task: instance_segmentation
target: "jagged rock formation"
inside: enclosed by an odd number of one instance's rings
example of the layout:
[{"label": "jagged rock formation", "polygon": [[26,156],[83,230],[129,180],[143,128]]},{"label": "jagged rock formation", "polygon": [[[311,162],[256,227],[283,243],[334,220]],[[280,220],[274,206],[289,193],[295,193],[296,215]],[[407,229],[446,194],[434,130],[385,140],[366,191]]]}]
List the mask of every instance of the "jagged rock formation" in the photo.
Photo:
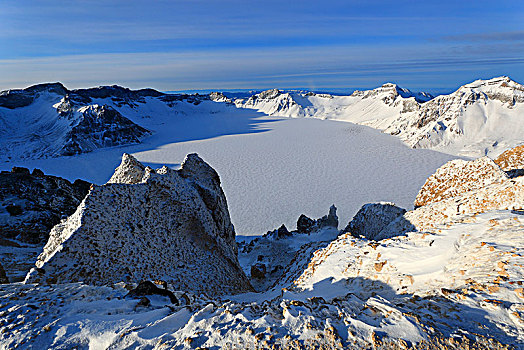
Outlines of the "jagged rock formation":
[{"label": "jagged rock formation", "polygon": [[253,277],[251,281],[257,291],[263,291],[288,284],[301,273],[306,266],[313,251],[328,244],[330,240],[338,235],[338,218],[336,214],[336,207],[332,204],[327,215],[315,220],[304,215],[300,216],[297,222],[297,230],[289,232],[284,225],[277,229],[269,232],[262,236],[248,242],[239,242],[239,258],[246,274]]},{"label": "jagged rock formation", "polygon": [[524,144],[511,149],[507,150],[497,157],[494,161],[501,169],[507,173],[509,177],[515,177],[524,175]]},{"label": "jagged rock formation", "polygon": [[[143,280],[165,280],[176,289],[208,293],[214,295],[252,290],[250,284],[238,263],[234,229],[230,219],[225,198],[218,175],[212,168],[195,154],[189,154],[179,171],[165,167],[155,170],[143,167],[131,156],[125,155],[110,182],[102,186],[94,186],[77,210],[68,220],[54,227],[50,234],[50,238],[36,264],[36,268],[27,277],[26,282],[59,283],[79,281],[90,284],[101,285],[121,281],[138,283]],[[138,183],[140,171],[142,176]]]},{"label": "jagged rock formation", "polygon": [[363,236],[370,240],[373,240],[381,237],[380,233],[386,226],[399,217],[406,213],[406,210],[397,206],[393,203],[382,202],[380,203],[374,203],[366,204],[362,207],[348,224],[342,232],[347,232],[356,237]]},{"label": "jagged rock formation", "polygon": [[475,160],[467,161],[458,159],[450,161],[442,166],[432,175],[427,180],[417,195],[414,205],[418,207],[453,197],[461,195],[467,192],[481,188],[493,183],[505,181],[509,178],[506,175],[493,160],[487,157],[483,157]]},{"label": "jagged rock formation", "polygon": [[43,174],[41,170],[35,168],[31,174],[29,169],[14,167],[11,172],[5,171],[0,172],[0,238],[17,239],[25,243],[40,244],[45,243],[49,236],[49,231],[64,218],[74,213],[77,207],[87,194],[90,184],[79,179],[72,183],[62,178]]},{"label": "jagged rock formation", "polygon": [[310,218],[303,214],[298,218],[297,223],[297,228],[296,232],[306,234],[319,229],[326,227],[331,227],[338,228],[338,217],[336,213],[336,208],[333,204],[329,209],[329,213],[321,218],[314,220]]}]

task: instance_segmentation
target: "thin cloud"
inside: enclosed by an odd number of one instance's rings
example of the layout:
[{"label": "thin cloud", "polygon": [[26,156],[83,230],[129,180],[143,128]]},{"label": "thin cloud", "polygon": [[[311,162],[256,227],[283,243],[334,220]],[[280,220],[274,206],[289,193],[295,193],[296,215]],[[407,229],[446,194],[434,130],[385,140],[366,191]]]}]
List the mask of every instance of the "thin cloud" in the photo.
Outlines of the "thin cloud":
[{"label": "thin cloud", "polygon": [[524,31],[513,31],[511,32],[503,32],[481,33],[469,34],[455,35],[445,36],[441,38],[441,40],[455,42],[481,42],[504,41],[508,41],[517,42],[524,41]]}]

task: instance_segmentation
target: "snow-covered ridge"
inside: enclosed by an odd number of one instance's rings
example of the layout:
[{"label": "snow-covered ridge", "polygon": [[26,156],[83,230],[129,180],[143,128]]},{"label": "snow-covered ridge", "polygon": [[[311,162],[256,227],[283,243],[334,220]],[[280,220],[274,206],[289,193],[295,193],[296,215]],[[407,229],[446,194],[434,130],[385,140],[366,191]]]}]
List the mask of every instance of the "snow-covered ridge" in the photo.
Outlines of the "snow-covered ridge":
[{"label": "snow-covered ridge", "polygon": [[425,93],[415,93],[391,83],[372,90],[356,91],[351,96],[334,96],[300,92],[282,92],[276,89],[266,91],[252,96],[246,100],[235,100],[237,107],[250,108],[272,115],[290,117],[309,117],[347,121],[370,126],[399,137],[412,148],[430,148],[453,154],[477,157],[485,155],[496,155],[508,148],[521,144],[524,131],[524,86],[505,76],[486,80],[477,80],[461,87],[451,94],[434,97]]},{"label": "snow-covered ridge", "polygon": [[138,142],[152,133],[144,125],[143,118],[149,118],[151,114],[160,114],[164,116],[176,114],[177,104],[199,105],[202,101],[210,100],[208,95],[167,94],[151,89],[132,90],[118,86],[107,86],[85,89],[69,90],[60,83],[38,84],[22,90],[7,90],[0,93],[0,160],[34,159],[78,154],[92,151],[99,148],[133,144]]}]

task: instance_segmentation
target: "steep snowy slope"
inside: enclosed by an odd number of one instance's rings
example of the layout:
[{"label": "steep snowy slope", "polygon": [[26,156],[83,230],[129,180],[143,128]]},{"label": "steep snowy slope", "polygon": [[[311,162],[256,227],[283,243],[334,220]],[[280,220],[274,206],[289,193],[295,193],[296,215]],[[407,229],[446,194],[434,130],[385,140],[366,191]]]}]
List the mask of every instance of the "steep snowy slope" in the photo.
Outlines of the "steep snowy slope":
[{"label": "steep snowy slope", "polygon": [[487,80],[479,80],[461,87],[452,94],[439,96],[432,100],[421,105],[419,110],[412,114],[404,114],[395,119],[390,125],[385,125],[378,120],[367,124],[379,128],[386,132],[398,136],[409,145],[416,148],[431,148],[457,154],[471,156],[496,155],[508,148],[522,143],[524,132],[524,86],[513,81],[508,77],[500,77]]},{"label": "steep snowy slope", "polygon": [[0,161],[43,158],[71,155],[88,152],[101,148],[138,143],[151,132],[142,126],[144,119],[150,118],[151,114],[159,114],[170,116],[180,113],[174,108],[178,103],[197,104],[210,98],[196,95],[176,95],[164,94],[151,89],[131,90],[117,86],[73,90],[69,90],[59,83],[37,85],[21,90],[8,90],[0,92]]},{"label": "steep snowy slope", "polygon": [[461,87],[453,93],[432,98],[429,94],[411,92],[392,84],[386,84],[376,89],[365,91],[356,91],[350,96],[334,96],[323,94],[292,92],[284,92],[274,89],[252,96],[246,100],[241,99],[234,101],[238,107],[254,109],[272,115],[291,117],[310,117],[340,120],[367,125],[399,137],[411,147],[418,148],[430,148],[453,154],[468,156],[496,155],[508,148],[523,143],[524,125],[524,87],[507,77],[499,77],[488,80],[479,80]]}]

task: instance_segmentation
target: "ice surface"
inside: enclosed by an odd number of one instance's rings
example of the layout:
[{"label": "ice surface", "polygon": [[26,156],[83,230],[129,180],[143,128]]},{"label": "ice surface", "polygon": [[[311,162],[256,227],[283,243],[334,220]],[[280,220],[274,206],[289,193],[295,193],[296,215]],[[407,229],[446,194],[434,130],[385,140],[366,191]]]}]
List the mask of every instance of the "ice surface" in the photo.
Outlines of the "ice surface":
[{"label": "ice surface", "polygon": [[[15,165],[41,169],[47,174],[58,175],[72,180],[80,178],[99,184],[107,182],[124,152],[132,154],[141,162],[155,168],[164,164],[177,168],[187,154],[195,152],[219,172],[237,233],[249,235],[262,234],[283,224],[292,230],[299,215],[303,213],[311,217],[321,217],[333,202],[337,207],[341,225],[345,225],[364,203],[382,201],[391,201],[410,210],[417,193],[427,177],[453,156],[426,150],[412,150],[396,138],[368,127],[345,122],[311,119],[294,119],[265,116],[261,113],[209,101],[196,105],[181,103],[171,110],[153,98],[137,112],[128,107],[115,108],[136,123],[154,132],[153,136],[146,138],[142,144],[98,150],[91,153],[67,157],[0,163],[0,170],[6,170]],[[105,101],[94,101],[101,104]]]}]

